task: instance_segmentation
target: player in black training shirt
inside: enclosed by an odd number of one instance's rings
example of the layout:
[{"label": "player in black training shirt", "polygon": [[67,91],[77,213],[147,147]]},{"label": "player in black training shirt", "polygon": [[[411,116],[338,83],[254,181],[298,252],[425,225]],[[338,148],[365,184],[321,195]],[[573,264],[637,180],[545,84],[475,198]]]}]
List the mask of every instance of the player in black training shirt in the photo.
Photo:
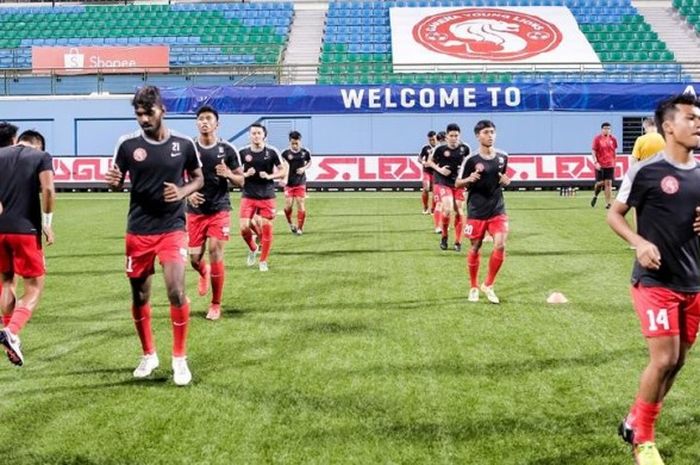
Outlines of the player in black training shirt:
[{"label": "player in black training shirt", "polygon": [[461,169],[457,185],[466,187],[468,192],[467,209],[467,225],[465,229],[471,244],[467,259],[470,281],[469,301],[476,302],[479,298],[478,278],[480,259],[480,248],[487,232],[493,237],[494,245],[489,262],[487,277],[481,288],[491,303],[498,304],[499,300],[493,289],[496,276],[505,258],[505,248],[508,231],[508,218],[506,214],[502,188],[510,184],[510,180],[506,174],[508,157],[506,153],[494,147],[496,136],[496,128],[494,122],[487,120],[481,120],[475,125],[474,132],[479,144],[478,152],[466,159]]},{"label": "player in black training shirt", "polygon": [[432,206],[429,210],[428,202],[433,189],[433,169],[428,164],[428,160],[430,155],[437,145],[437,133],[431,130],[427,134],[427,144],[423,146],[418,156],[418,162],[423,166],[422,187],[421,197],[423,209],[423,214],[432,214],[435,208],[435,199],[432,200]]},{"label": "player in black training shirt", "polygon": [[[632,443],[637,464],[663,464],[654,442],[654,425],[662,404],[685,360],[687,352],[696,339],[700,318],[700,249],[699,240],[693,228],[696,220],[696,209],[700,204],[700,168],[693,155],[694,149],[700,145],[700,104],[695,96],[687,94],[673,97],[661,102],[654,113],[657,126],[666,143],[665,151],[630,168],[623,181],[617,198],[607,216],[608,224],[620,236],[637,249],[632,275],[632,298],[649,351],[649,362],[641,377],[636,399],[624,421],[620,425],[619,432],[625,441]],[[623,216],[633,207],[637,210],[637,233],[630,227]]]},{"label": "player in black training shirt", "polygon": [[[162,265],[168,295],[173,333],[173,362],[174,382],[178,385],[190,384],[191,377],[186,358],[186,343],[189,314],[189,302],[185,293],[185,273],[187,253],[187,241],[185,227],[185,198],[203,187],[203,175],[196,147],[190,138],[168,130],[163,122],[165,111],[158,88],[146,86],[137,91],[132,102],[141,131],[123,136],[117,144],[112,165],[105,178],[111,187],[119,188],[123,184],[125,175],[129,175],[131,186],[130,203],[126,239],[126,270],[132,289],[132,313],[144,354],[133,374],[138,378],[149,376],[159,363],[152,337],[151,322],[150,294],[156,256]],[[189,182],[185,182],[185,171],[189,177]]]},{"label": "player in black training shirt", "polygon": [[255,215],[261,217],[261,253],[259,265],[259,270],[264,272],[268,271],[267,261],[271,247],[273,235],[273,222],[276,214],[275,193],[275,179],[285,179],[287,172],[287,167],[276,148],[266,145],[267,129],[263,126],[257,123],[250,126],[250,145],[242,148],[239,152],[243,166],[245,181],[239,213],[241,235],[249,248],[249,253],[247,261],[248,266],[254,266],[258,248],[253,239],[253,233],[251,227],[251,223]]},{"label": "player in black training shirt", "polygon": [[[291,131],[289,135],[289,148],[282,152],[281,156],[288,166],[287,178],[284,189],[285,197],[285,205],[284,212],[291,231],[298,235],[302,235],[306,214],[305,204],[306,192],[306,171],[311,165],[311,155],[309,151],[301,146],[301,134],[297,131]],[[297,224],[292,224],[292,219],[293,205],[296,203],[297,209]]]},{"label": "player in black training shirt", "polygon": [[[225,278],[224,257],[224,248],[230,233],[230,214],[231,206],[229,192],[229,182],[237,186],[243,186],[242,168],[238,152],[230,143],[218,137],[219,115],[215,108],[205,105],[198,109],[196,122],[199,134],[195,141],[200,157],[204,179],[204,187],[188,197],[187,225],[191,266],[199,273],[198,293],[202,296],[207,294],[211,279],[212,295],[211,303],[206,318],[212,320],[220,319],[221,312],[221,302]],[[210,265],[203,259],[204,249],[208,241]]]},{"label": "player in black training shirt", "polygon": [[451,212],[455,211],[455,241],[454,250],[460,252],[464,225],[464,206],[465,196],[463,187],[456,187],[455,183],[459,169],[463,161],[471,152],[470,147],[460,141],[461,130],[457,124],[452,123],[446,127],[446,144],[438,147],[430,154],[428,164],[434,171],[434,189],[438,202],[437,207],[440,211],[441,236],[440,248],[445,251],[448,247],[448,234]]},{"label": "player in black training shirt", "polygon": [[[37,307],[44,284],[45,271],[41,237],[42,233],[50,246],[53,242],[52,218],[55,199],[52,160],[49,154],[31,147],[25,142],[16,143],[17,127],[8,123],[0,123],[0,190],[0,201],[4,207],[0,219],[0,275],[2,279],[2,292],[0,296],[3,329],[0,333],[0,345],[6,352],[11,363],[21,366],[24,360],[18,335]],[[22,276],[24,285],[24,294],[18,299],[15,294],[15,275]],[[41,191],[41,204],[39,197]]]}]

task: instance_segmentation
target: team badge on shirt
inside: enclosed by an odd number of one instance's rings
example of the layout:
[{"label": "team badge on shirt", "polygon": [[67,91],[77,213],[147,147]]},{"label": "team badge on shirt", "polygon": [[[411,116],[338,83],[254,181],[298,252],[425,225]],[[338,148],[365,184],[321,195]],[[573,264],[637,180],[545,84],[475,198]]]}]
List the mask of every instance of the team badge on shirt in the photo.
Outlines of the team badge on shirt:
[{"label": "team badge on shirt", "polygon": [[294,157],[290,154],[288,154],[287,158],[290,160],[294,159],[292,158]]},{"label": "team badge on shirt", "polygon": [[661,180],[661,188],[664,193],[671,195],[675,194],[679,189],[679,184],[678,180],[674,177],[669,175],[665,177]]},{"label": "team badge on shirt", "polygon": [[135,161],[140,162],[144,161],[147,157],[147,152],[145,149],[141,148],[136,148],[133,153],[133,157]]},{"label": "team badge on shirt", "polygon": [[451,157],[449,156],[451,155],[449,150],[445,150],[444,154],[446,158],[447,157]]},{"label": "team badge on shirt", "polygon": [[483,163],[477,163],[475,166],[475,170],[480,173],[481,171],[482,173],[485,169],[485,167]]},{"label": "team badge on shirt", "polygon": [[245,160],[247,162],[252,162],[253,159],[251,155],[246,155]]}]

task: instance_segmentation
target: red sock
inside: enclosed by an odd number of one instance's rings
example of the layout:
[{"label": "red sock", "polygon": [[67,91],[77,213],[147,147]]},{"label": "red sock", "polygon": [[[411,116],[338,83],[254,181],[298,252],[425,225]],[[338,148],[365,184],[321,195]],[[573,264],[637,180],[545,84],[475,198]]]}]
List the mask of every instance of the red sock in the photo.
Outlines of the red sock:
[{"label": "red sock", "polygon": [[260,258],[260,262],[266,262],[271,248],[272,240],[272,225],[267,221],[262,227],[262,237],[261,242],[262,250]]},{"label": "red sock", "polygon": [[291,207],[289,208],[284,208],[284,213],[287,220],[288,224],[291,224],[292,222],[292,209]]},{"label": "red sock", "polygon": [[442,228],[442,237],[444,238],[448,237],[448,233],[449,227],[450,217],[448,216],[442,216],[441,226]]},{"label": "red sock", "polygon": [[436,228],[440,227],[440,226],[442,222],[442,215],[440,211],[436,210],[434,210],[434,215],[433,213],[434,221],[434,227]]},{"label": "red sock", "polygon": [[211,267],[212,304],[220,304],[223,292],[225,275],[224,261],[218,262],[211,262]]},{"label": "red sock", "polygon": [[143,352],[145,355],[150,354],[155,352],[155,347],[153,341],[153,336],[151,326],[151,310],[150,305],[147,303],[140,307],[132,306],[132,315],[134,322],[142,347]]},{"label": "red sock", "polygon": [[171,304],[170,308],[171,320],[173,332],[173,348],[172,355],[175,357],[182,357],[186,355],[186,345],[188,326],[189,314],[190,312],[189,303],[185,302],[181,307],[176,307]]},{"label": "red sock", "polygon": [[10,322],[7,325],[7,327],[13,334],[18,335],[22,329],[26,324],[31,317],[32,313],[29,309],[20,307],[21,308],[15,308],[12,314]]},{"label": "red sock", "polygon": [[431,201],[431,212],[434,212],[435,210],[436,202],[434,196],[433,197]]},{"label": "red sock", "polygon": [[297,213],[298,228],[303,230],[306,214],[305,210],[298,210]]},{"label": "red sock", "polygon": [[423,210],[427,210],[428,206],[428,200],[429,196],[428,192],[424,191],[423,190],[421,197],[423,208]]},{"label": "red sock", "polygon": [[653,442],[655,434],[654,429],[655,421],[661,410],[662,403],[648,403],[638,398],[633,408],[636,412],[634,435],[634,443],[639,444],[646,442]]},{"label": "red sock", "polygon": [[4,327],[8,326],[11,320],[12,316],[11,312],[10,314],[3,314],[2,317],[2,326]]},{"label": "red sock", "polygon": [[250,228],[241,231],[241,235],[243,239],[248,246],[250,250],[251,251],[255,251],[257,248],[257,246],[253,240],[252,236],[252,232]]},{"label": "red sock", "polygon": [[464,232],[463,217],[462,215],[457,215],[455,218],[455,231],[456,237],[455,241],[457,244],[461,244],[462,242]]},{"label": "red sock", "polygon": [[489,261],[488,272],[487,277],[484,284],[487,286],[492,286],[495,280],[496,276],[502,265],[505,259],[505,250],[499,249],[494,249],[490,257]]},{"label": "red sock", "polygon": [[477,251],[476,253],[471,247],[467,255],[467,262],[470,279],[470,287],[474,288],[478,287],[478,278],[480,263],[480,253]]}]

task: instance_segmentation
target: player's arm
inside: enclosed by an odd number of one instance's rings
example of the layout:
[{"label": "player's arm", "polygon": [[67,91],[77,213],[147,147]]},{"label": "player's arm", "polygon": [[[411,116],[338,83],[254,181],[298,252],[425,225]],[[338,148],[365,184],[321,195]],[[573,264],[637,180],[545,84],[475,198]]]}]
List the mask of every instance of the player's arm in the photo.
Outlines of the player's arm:
[{"label": "player's arm", "polygon": [[312,162],[310,152],[307,151],[305,155],[305,164],[301,167],[297,169],[297,174],[301,175],[302,174],[311,166]]},{"label": "player's arm", "polygon": [[[54,235],[52,227],[52,222],[56,196],[54,182],[54,174],[52,168],[48,168],[39,172],[39,177],[41,193],[42,215],[42,232],[48,245],[54,244]],[[50,157],[47,156],[50,164]]]},{"label": "player's arm", "polygon": [[614,202],[608,212],[607,217],[607,223],[616,234],[636,249],[637,260],[642,267],[650,269],[658,269],[661,264],[661,257],[658,248],[653,244],[645,239],[632,229],[625,219],[625,215],[629,211],[631,206],[636,206],[635,197],[635,193],[630,192],[633,190],[632,180],[628,173],[623,180],[618,197]]},{"label": "player's arm", "polygon": [[241,160],[237,151],[234,147],[229,145],[227,148],[227,155],[216,167],[216,175],[223,177],[230,183],[238,187],[242,187],[244,183],[244,178]]},{"label": "player's arm", "polygon": [[466,188],[468,191],[472,185],[477,182],[480,178],[480,174],[475,168],[474,164],[471,161],[469,156],[464,161],[460,170],[460,177],[456,180],[455,187],[460,188]]},{"label": "player's arm", "polygon": [[261,172],[260,174],[261,178],[266,179],[272,180],[281,179],[286,179],[289,171],[289,165],[284,161],[282,159],[279,153],[275,149],[274,153],[275,153],[274,163],[278,170],[272,173]]},{"label": "player's arm", "polygon": [[507,186],[511,183],[511,179],[507,175],[508,157],[508,155],[504,156],[504,165],[502,170],[499,174],[499,184],[503,186]]},{"label": "player's arm", "polygon": [[123,185],[125,176],[124,174],[127,169],[126,157],[125,156],[122,149],[122,143],[118,143],[112,160],[112,164],[105,175],[105,180],[109,186],[116,189],[120,189]]},{"label": "player's arm", "polygon": [[164,200],[167,202],[178,202],[190,196],[195,192],[200,190],[204,185],[204,178],[202,170],[202,166],[199,154],[193,141],[189,140],[191,150],[186,151],[185,170],[188,176],[189,181],[182,186],[178,186],[174,183],[168,182],[164,182]]},{"label": "player's arm", "polygon": [[452,173],[451,172],[448,167],[441,167],[436,164],[434,160],[434,152],[435,154],[434,150],[429,156],[428,161],[428,166],[432,168],[439,173],[444,176],[448,176]]}]

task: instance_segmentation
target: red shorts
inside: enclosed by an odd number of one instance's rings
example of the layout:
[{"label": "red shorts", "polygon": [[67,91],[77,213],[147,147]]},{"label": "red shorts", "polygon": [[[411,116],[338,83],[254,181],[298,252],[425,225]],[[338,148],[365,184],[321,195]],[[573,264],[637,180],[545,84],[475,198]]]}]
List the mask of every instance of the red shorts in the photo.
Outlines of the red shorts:
[{"label": "red shorts", "polygon": [[168,233],[149,235],[143,235],[127,233],[126,238],[126,273],[129,278],[140,278],[152,275],[155,271],[154,266],[155,258],[158,258],[160,264],[181,262],[184,264],[187,258],[187,234],[183,231],[173,231]]},{"label": "red shorts", "polygon": [[485,220],[468,218],[466,222],[465,231],[465,235],[471,240],[482,240],[487,232],[492,236],[498,233],[508,233],[508,216],[504,214],[501,214]]},{"label": "red shorts", "polygon": [[229,240],[230,228],[230,211],[221,211],[213,214],[197,214],[187,213],[187,229],[189,240],[189,247],[194,248],[201,247],[205,242],[207,237],[211,237],[225,241]]},{"label": "red shorts", "polygon": [[648,287],[637,285],[631,288],[632,300],[640,322],[643,335],[648,338],[666,336],[680,336],[682,340],[689,344],[693,344],[696,339],[700,321],[700,293],[684,293],[661,287]]},{"label": "red shorts", "polygon": [[255,214],[256,214],[266,219],[270,220],[274,219],[276,212],[276,206],[275,199],[260,199],[242,198],[239,211],[239,219],[252,219]]},{"label": "red shorts", "polygon": [[29,234],[4,234],[0,233],[0,272],[5,273],[14,273],[26,278],[35,278],[45,275],[45,263],[40,236]]},{"label": "red shorts", "polygon": [[422,174],[422,179],[423,183],[428,183],[432,184],[433,182],[433,175],[432,173],[424,172]]},{"label": "red shorts", "polygon": [[436,197],[436,201],[442,202],[444,198],[451,198],[455,201],[465,201],[465,188],[459,188],[451,187],[443,185],[435,185],[434,190]]},{"label": "red shorts", "polygon": [[300,185],[298,186],[285,186],[284,193],[285,197],[290,198],[302,198],[302,199],[306,197],[306,185]]}]

